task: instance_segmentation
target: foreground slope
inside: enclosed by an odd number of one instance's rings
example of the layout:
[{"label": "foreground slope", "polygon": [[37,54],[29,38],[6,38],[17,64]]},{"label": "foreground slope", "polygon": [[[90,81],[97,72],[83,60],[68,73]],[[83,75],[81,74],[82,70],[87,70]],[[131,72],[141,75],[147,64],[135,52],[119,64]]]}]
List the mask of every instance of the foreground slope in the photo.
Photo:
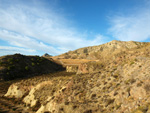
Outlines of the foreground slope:
[{"label": "foreground slope", "polygon": [[[109,53],[109,57],[105,56],[105,59],[100,59],[96,62],[85,62],[79,66],[77,74],[64,72],[54,73],[51,75],[40,76],[20,81],[11,85],[8,91],[5,95],[8,99],[14,97],[23,102],[28,106],[34,110],[34,112],[41,113],[47,112],[56,113],[149,113],[150,111],[150,66],[149,68],[150,62],[150,43],[130,42],[124,42],[119,41],[118,46],[116,45],[118,48],[113,51],[111,46],[109,51],[105,51],[108,56]],[[120,49],[120,48],[125,48],[124,50]],[[123,47],[121,45],[123,42]],[[124,47],[124,43],[126,46]]]}]

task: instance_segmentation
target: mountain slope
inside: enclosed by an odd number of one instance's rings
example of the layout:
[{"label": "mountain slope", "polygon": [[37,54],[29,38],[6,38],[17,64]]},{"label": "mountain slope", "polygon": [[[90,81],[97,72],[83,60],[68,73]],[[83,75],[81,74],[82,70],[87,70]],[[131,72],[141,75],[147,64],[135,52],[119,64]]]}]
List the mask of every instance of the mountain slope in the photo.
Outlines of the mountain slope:
[{"label": "mountain slope", "polygon": [[[112,41],[112,42],[98,46],[94,46],[97,47],[98,51],[92,50],[88,50],[88,54],[93,52],[94,53],[100,52],[101,58],[96,57],[98,60],[94,61],[84,62],[80,65],[76,74],[64,72],[50,74],[43,76],[33,77],[25,80],[19,81],[15,83],[10,86],[8,91],[5,96],[8,98],[11,97],[15,97],[22,101],[31,108],[36,109],[36,113],[52,112],[53,113],[149,113],[150,111],[150,66],[150,43],[130,42]],[[79,53],[83,48],[77,50]],[[99,50],[101,46],[104,50]],[[70,52],[68,54],[72,55]]]},{"label": "mountain slope", "polygon": [[142,42],[128,41],[130,42],[120,41],[114,40],[110,42],[108,42],[108,43],[96,46],[87,47],[78,49],[73,51],[70,51],[61,55],[59,55],[52,58],[56,58],[71,59],[99,59],[107,57],[113,54],[116,54],[122,51],[126,51],[127,50],[136,48],[140,48],[147,45],[149,43]]}]

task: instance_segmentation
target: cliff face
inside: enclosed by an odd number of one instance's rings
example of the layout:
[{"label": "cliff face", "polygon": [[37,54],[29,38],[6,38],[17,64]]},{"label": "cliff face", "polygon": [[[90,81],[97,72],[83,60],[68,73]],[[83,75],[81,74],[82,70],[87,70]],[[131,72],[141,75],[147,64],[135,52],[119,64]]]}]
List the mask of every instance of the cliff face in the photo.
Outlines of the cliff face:
[{"label": "cliff face", "polygon": [[61,72],[57,73],[49,74],[42,76],[35,77],[20,81],[16,83],[11,85],[5,97],[15,97],[19,99],[21,98],[24,103],[32,108],[37,108],[35,112],[40,113],[48,112],[57,113],[110,113],[150,113],[150,74],[150,43],[131,42],[127,42],[113,41],[112,42],[102,45],[105,52],[105,54],[101,51],[100,55],[104,55],[103,58],[99,59],[95,61],[90,61],[81,63],[78,68],[77,73]]}]

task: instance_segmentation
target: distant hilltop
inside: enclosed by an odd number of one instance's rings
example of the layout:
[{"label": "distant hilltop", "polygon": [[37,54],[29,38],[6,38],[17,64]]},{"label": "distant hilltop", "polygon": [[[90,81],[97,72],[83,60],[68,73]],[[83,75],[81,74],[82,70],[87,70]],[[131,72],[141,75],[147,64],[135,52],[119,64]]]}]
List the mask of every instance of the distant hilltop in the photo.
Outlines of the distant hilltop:
[{"label": "distant hilltop", "polygon": [[128,41],[121,41],[113,40],[113,41],[100,45],[96,46],[92,46],[88,47],[80,48],[76,50],[67,52],[63,54],[56,56],[53,58],[66,59],[89,59],[91,60],[100,59],[110,56],[110,57],[122,51],[125,51],[129,49],[140,48],[149,44],[149,42],[144,42]]},{"label": "distant hilltop", "polygon": [[49,53],[44,53],[46,54],[42,55],[42,57],[52,57],[52,55],[47,54]]}]

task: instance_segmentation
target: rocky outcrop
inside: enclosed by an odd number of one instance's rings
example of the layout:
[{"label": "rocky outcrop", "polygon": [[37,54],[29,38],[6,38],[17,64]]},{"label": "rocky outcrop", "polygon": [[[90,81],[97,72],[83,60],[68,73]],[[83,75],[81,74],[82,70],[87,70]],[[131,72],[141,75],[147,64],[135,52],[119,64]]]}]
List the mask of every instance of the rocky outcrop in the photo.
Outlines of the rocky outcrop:
[{"label": "rocky outcrop", "polygon": [[36,99],[34,95],[35,91],[40,89],[42,87],[46,85],[50,85],[53,83],[50,81],[44,81],[46,82],[42,82],[37,85],[31,89],[29,93],[23,100],[24,104],[25,102],[26,104],[31,106],[32,107],[36,105],[38,100]]},{"label": "rocky outcrop", "polygon": [[47,53],[46,53],[42,56],[45,57],[52,57],[52,55],[50,55]]},{"label": "rocky outcrop", "polygon": [[6,94],[5,95],[6,97],[13,98],[18,98],[18,99],[23,97],[25,94],[29,92],[29,89],[30,91],[33,86],[31,86],[25,87],[27,86],[20,87],[20,85],[18,84],[12,84],[9,88]]}]

